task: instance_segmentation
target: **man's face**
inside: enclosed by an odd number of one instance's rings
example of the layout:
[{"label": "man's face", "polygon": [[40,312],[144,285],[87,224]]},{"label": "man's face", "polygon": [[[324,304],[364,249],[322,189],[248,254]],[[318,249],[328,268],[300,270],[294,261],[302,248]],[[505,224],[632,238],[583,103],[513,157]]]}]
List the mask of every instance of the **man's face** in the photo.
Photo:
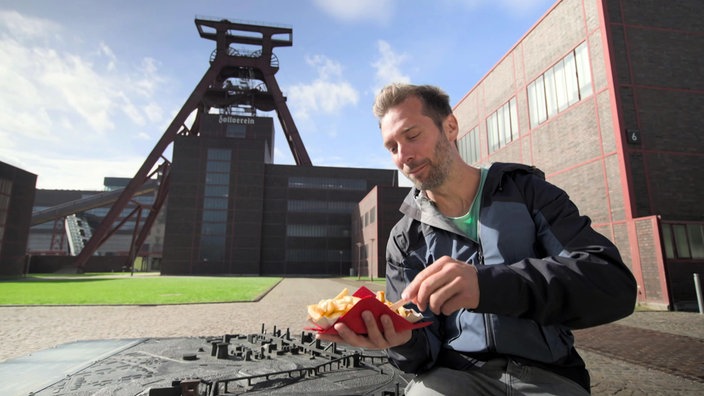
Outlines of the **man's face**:
[{"label": "man's face", "polygon": [[422,113],[422,103],[417,97],[411,97],[389,110],[381,120],[380,124],[384,146],[391,153],[393,161],[398,168],[420,190],[432,190],[443,184],[446,179],[453,161],[453,148],[443,131],[440,131],[432,119]]}]

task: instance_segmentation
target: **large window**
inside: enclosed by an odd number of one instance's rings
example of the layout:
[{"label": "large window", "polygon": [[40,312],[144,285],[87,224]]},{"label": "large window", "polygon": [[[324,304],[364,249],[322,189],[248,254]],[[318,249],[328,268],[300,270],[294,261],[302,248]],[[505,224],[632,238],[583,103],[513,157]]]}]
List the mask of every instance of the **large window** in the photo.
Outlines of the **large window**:
[{"label": "large window", "polygon": [[516,99],[512,98],[509,102],[506,103],[493,113],[486,118],[489,154],[504,146],[514,140],[518,138],[518,127],[517,116]]},{"label": "large window", "polygon": [[704,259],[704,224],[678,224],[662,223],[663,241],[666,257],[670,259]]},{"label": "large window", "polygon": [[308,224],[288,224],[286,231],[288,237],[320,237],[324,238],[335,237],[349,237],[349,227],[340,225]]},{"label": "large window", "polygon": [[480,157],[479,142],[479,128],[475,126],[470,132],[459,139],[458,144],[458,148],[461,156],[467,164],[472,164],[478,161]]},{"label": "large window", "polygon": [[313,200],[309,201],[297,200],[290,200],[288,203],[288,211],[291,212],[314,213],[351,213],[358,203],[355,202],[333,201],[325,201]]},{"label": "large window", "polygon": [[586,42],[584,42],[531,83],[527,88],[530,122],[531,128],[536,127],[551,117],[566,109],[580,100],[592,94],[591,76]]},{"label": "large window", "polygon": [[207,151],[206,175],[205,180],[201,229],[200,246],[200,257],[202,261],[212,260],[219,261],[225,258],[227,226],[227,212],[229,200],[229,186],[231,162],[231,150],[211,148]]},{"label": "large window", "polygon": [[306,263],[317,262],[340,263],[344,260],[348,262],[350,258],[349,254],[349,250],[342,250],[330,249],[326,250],[310,249],[288,249],[286,252],[286,260],[292,262],[302,262]]},{"label": "large window", "polygon": [[6,226],[7,217],[9,210],[9,206],[12,187],[12,181],[7,179],[0,179],[0,251],[2,248],[2,243]]},{"label": "large window", "polygon": [[310,189],[353,190],[367,190],[367,184],[366,180],[360,179],[348,179],[329,177],[290,177],[288,184],[289,188]]}]

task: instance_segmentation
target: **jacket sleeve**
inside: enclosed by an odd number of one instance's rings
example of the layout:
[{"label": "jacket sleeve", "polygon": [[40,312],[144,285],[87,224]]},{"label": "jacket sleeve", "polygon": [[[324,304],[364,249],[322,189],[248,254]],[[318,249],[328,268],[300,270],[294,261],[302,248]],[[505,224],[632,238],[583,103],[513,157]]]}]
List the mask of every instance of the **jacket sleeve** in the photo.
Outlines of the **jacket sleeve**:
[{"label": "jacket sleeve", "polygon": [[[439,319],[428,310],[423,313],[424,321],[434,321],[431,326],[413,330],[412,338],[407,344],[385,350],[392,365],[407,373],[419,373],[427,370],[434,366],[441,348]],[[395,228],[392,232],[387,246],[386,287],[386,296],[391,302],[399,299],[403,290],[413,277],[424,268],[424,264],[415,257],[410,260],[403,260],[407,256],[407,234],[398,235]],[[399,235],[401,239],[401,244],[406,246],[399,246]],[[414,265],[407,265],[408,261],[412,261]]]},{"label": "jacket sleeve", "polygon": [[536,250],[542,254],[538,257],[527,257],[517,262],[506,265],[493,265],[477,266],[480,291],[480,302],[475,311],[500,314],[531,319],[543,325],[562,325],[572,328],[583,328],[611,322],[629,315],[634,311],[637,286],[634,277],[623,261],[615,245],[592,228],[588,217],[580,215],[577,208],[563,190],[535,176],[524,176],[512,179],[519,190],[534,220],[536,232]]}]

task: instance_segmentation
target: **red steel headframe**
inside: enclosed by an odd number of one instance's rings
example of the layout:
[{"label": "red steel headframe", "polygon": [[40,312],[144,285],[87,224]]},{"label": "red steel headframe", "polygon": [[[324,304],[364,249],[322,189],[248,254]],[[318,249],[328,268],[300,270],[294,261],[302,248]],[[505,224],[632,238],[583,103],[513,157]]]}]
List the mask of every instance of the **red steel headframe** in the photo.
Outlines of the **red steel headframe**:
[{"label": "red steel headframe", "polygon": [[[114,203],[98,227],[94,230],[91,238],[77,257],[74,264],[79,270],[83,270],[88,260],[105,240],[117,229],[112,226],[143,184],[149,181],[158,162],[167,148],[179,134],[197,136],[199,131],[199,120],[202,114],[208,112],[211,107],[223,107],[249,100],[253,106],[267,111],[275,110],[297,165],[302,166],[313,166],[274,75],[280,67],[272,51],[274,47],[292,46],[292,28],[257,25],[219,20],[196,19],[195,23],[201,37],[216,41],[216,48],[209,67],[204,75],[137,172]],[[168,164],[162,183],[147,220],[131,248],[138,252],[168,192],[169,176]],[[245,73],[250,77],[263,81],[267,90],[258,89],[244,94],[231,94],[222,88],[228,78],[241,77]],[[232,48],[230,44],[240,44],[261,47],[257,51],[242,52]],[[196,110],[195,121],[190,129],[185,125],[187,118]]]}]

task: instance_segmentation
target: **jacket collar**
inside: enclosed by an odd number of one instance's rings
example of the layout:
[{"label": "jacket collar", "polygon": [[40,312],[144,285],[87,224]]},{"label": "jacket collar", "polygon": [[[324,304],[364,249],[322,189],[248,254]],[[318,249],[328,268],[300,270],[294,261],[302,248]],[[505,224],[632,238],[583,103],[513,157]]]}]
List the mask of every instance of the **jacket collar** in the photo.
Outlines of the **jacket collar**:
[{"label": "jacket collar", "polygon": [[402,213],[425,224],[452,232],[456,233],[460,233],[452,222],[438,210],[436,206],[426,195],[423,191],[413,187],[402,203],[400,209]]},{"label": "jacket collar", "polygon": [[[452,232],[461,233],[456,227],[448,218],[438,211],[434,203],[429,199],[423,191],[413,187],[402,203],[400,209],[402,213],[425,224]],[[498,191],[503,189],[504,177],[508,174],[516,172],[525,173],[532,173],[544,179],[544,173],[533,166],[514,163],[494,163],[490,166],[485,183],[481,200],[481,205],[484,206],[486,200]]]}]

